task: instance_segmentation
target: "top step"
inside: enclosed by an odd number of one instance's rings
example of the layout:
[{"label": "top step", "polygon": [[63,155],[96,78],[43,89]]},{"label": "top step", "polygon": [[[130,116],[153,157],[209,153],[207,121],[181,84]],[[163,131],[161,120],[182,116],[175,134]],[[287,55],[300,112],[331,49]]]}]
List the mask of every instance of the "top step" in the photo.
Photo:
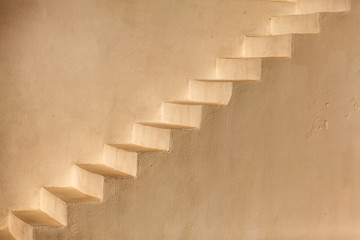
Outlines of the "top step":
[{"label": "top step", "polygon": [[297,11],[296,9],[297,14],[306,14],[322,12],[345,12],[350,11],[351,7],[351,0],[297,0]]},{"label": "top step", "polygon": [[320,32],[320,13],[315,13],[313,14],[294,15],[282,16],[272,17],[270,23],[270,31],[271,35],[295,34],[315,34]]}]

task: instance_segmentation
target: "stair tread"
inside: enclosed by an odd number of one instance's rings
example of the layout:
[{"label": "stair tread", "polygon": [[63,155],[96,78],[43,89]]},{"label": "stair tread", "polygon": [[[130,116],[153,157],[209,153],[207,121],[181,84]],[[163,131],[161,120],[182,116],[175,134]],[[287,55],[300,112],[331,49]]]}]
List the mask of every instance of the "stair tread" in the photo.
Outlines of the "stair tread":
[{"label": "stair tread", "polygon": [[97,198],[86,194],[85,194],[81,192],[75,188],[71,187],[44,187],[45,189],[54,195],[67,203],[73,203],[92,202],[98,202],[101,200]]},{"label": "stair tread", "polygon": [[119,148],[123,149],[127,151],[140,152],[152,152],[161,151],[163,152],[168,151],[167,149],[153,148],[140,145],[132,143],[123,143],[119,144],[109,144],[118,148]]},{"label": "stair tread", "polygon": [[3,240],[15,240],[15,239],[9,231],[10,230],[5,229],[1,229],[0,232],[0,239]]},{"label": "stair tread", "polygon": [[221,103],[215,102],[207,102],[192,100],[172,100],[174,101],[169,101],[169,103],[185,104],[192,105],[212,105],[216,106],[221,105],[226,105]]},{"label": "stair tread", "polygon": [[169,129],[176,129],[183,128],[188,129],[195,128],[194,126],[190,126],[186,125],[176,124],[167,122],[155,121],[144,122],[146,121],[142,122],[137,122],[137,123],[145,126],[149,126],[153,127]]},{"label": "stair tread", "polygon": [[25,210],[23,211],[13,211],[12,213],[18,218],[28,224],[34,227],[44,226],[57,227],[62,227],[63,225],[53,218],[44,212],[40,210]]},{"label": "stair tread", "polygon": [[244,79],[240,78],[236,79],[235,78],[233,79],[227,78],[229,79],[223,78],[225,79],[215,78],[213,79],[195,79],[196,81],[211,82],[256,82],[261,80],[259,79]]},{"label": "stair tread", "polygon": [[103,164],[77,164],[77,166],[85,170],[99,175],[111,177],[134,177],[128,174],[117,170]]}]

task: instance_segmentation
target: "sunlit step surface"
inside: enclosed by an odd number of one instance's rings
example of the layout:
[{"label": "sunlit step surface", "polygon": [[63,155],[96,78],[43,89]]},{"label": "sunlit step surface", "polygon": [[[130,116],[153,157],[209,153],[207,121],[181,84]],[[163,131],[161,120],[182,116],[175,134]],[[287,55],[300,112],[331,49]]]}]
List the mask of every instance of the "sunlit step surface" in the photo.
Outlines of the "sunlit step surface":
[{"label": "sunlit step surface", "polygon": [[141,121],[137,123],[147,126],[169,129],[186,128],[184,129],[191,128],[199,128],[201,123],[202,110],[202,106],[189,105],[185,104],[180,104],[164,102],[161,106],[161,110],[159,114],[156,118],[149,121]]},{"label": "sunlit step surface", "polygon": [[137,169],[138,163],[137,158],[138,154],[135,152],[127,151],[123,149],[121,149],[105,144],[104,146],[103,153],[103,157],[102,161],[106,166],[111,168],[121,173],[125,173],[127,175],[132,177],[136,177],[137,173]]},{"label": "sunlit step surface", "polygon": [[294,15],[284,16],[272,17],[270,23],[270,31],[272,35],[293,34],[315,34],[320,32],[320,13],[313,13],[315,14]]},{"label": "sunlit step surface", "polygon": [[268,58],[272,57],[277,58],[277,57],[282,58],[290,58],[292,55],[292,35],[279,35],[277,36],[268,36],[248,37],[244,37],[242,44],[242,52],[241,57],[246,58]]},{"label": "sunlit step surface", "polygon": [[103,164],[78,164],[76,165],[83,169],[90,172],[106,177],[133,177],[133,176],[127,173],[116,170],[110,167]]},{"label": "sunlit step surface", "polygon": [[141,125],[137,123],[133,125],[132,134],[131,138],[125,142],[119,143],[109,144],[111,145],[129,151],[137,152],[158,151],[169,151],[170,145],[170,130],[168,129],[159,128],[148,126]]},{"label": "sunlit step surface", "polygon": [[45,212],[52,217],[62,224],[67,225],[68,208],[68,204],[75,204],[94,202],[100,202],[100,199],[94,197],[83,193],[76,189],[72,187],[45,187],[41,189],[40,200],[40,206],[41,210]]},{"label": "sunlit step surface", "polygon": [[297,2],[297,14],[305,14],[323,12],[345,12],[350,11],[351,7],[351,0],[302,0]]},{"label": "sunlit step surface", "polygon": [[84,169],[82,165],[74,165],[72,175],[73,173],[72,185],[73,187],[86,194],[92,196],[101,200],[103,199],[104,189],[104,176],[97,174],[87,170],[88,169]]},{"label": "sunlit step surface", "polygon": [[76,189],[72,187],[44,187],[45,191],[46,190],[66,203],[81,203],[96,202],[100,202],[100,199],[97,198],[83,193]]},{"label": "sunlit step surface", "polygon": [[50,216],[46,213],[40,210],[26,210],[24,211],[13,211],[9,213],[8,222],[9,230],[16,239],[27,240],[34,240],[34,228],[59,228],[64,226],[59,222]]},{"label": "sunlit step surface", "polygon": [[232,93],[232,83],[226,82],[209,82],[198,80],[190,80],[188,84],[188,93],[186,98],[181,100],[173,101],[173,102],[181,104],[190,104],[201,105],[199,104],[208,105],[227,105],[231,99]]},{"label": "sunlit step surface", "polygon": [[53,218],[44,212],[40,210],[25,210],[23,211],[14,211],[12,212],[17,218],[26,223],[34,227],[44,226],[53,227],[62,227],[63,225]]},{"label": "sunlit step surface", "polygon": [[261,79],[261,66],[262,60],[259,58],[241,59],[243,58],[218,58],[216,64],[216,79],[211,79],[207,81],[231,81],[235,82],[240,81],[240,82],[245,81],[257,81]]}]

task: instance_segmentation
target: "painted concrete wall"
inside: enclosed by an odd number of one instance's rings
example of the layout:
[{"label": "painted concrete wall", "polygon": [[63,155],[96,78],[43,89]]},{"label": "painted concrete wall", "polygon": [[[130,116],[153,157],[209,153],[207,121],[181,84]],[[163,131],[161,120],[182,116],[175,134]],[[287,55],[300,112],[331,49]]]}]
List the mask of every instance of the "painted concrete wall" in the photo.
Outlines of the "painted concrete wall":
[{"label": "painted concrete wall", "polygon": [[[100,206],[90,205],[79,209],[70,221],[68,230],[44,239],[247,239],[251,240],[266,239],[358,239],[360,219],[360,178],[358,174],[360,149],[360,55],[358,23],[360,18],[360,2],[354,1],[351,14],[323,15],[321,35],[296,37],[294,58],[290,60],[265,60],[263,70],[263,83],[237,84],[230,106],[223,108],[206,107],[201,131],[178,131],[173,133],[172,152],[160,154],[150,153],[141,155],[139,177],[135,180],[109,180],[114,192],[113,197]],[[100,153],[100,141],[112,137],[118,123],[126,125],[126,115],[134,116],[147,109],[151,109],[151,105],[140,105],[139,99],[152,96],[155,108],[158,100],[181,95],[182,78],[194,68],[193,73],[208,73],[211,60],[222,49],[211,48],[222,42],[220,37],[203,49],[200,43],[194,50],[204,53],[211,49],[212,56],[205,57],[205,63],[199,63],[197,57],[185,58],[179,50],[187,70],[179,77],[173,76],[172,80],[152,77],[149,83],[150,92],[146,92],[129,79],[117,78],[125,68],[118,72],[88,73],[79,69],[83,60],[93,61],[85,56],[69,65],[66,53],[62,67],[71,66],[67,80],[46,82],[53,68],[60,67],[59,73],[63,72],[57,61],[44,61],[52,67],[40,68],[41,55],[28,54],[38,60],[28,59],[21,65],[16,65],[20,54],[17,47],[24,44],[9,40],[1,52],[12,51],[17,54],[1,56],[1,62],[6,64],[1,73],[14,77],[18,81],[1,80],[2,86],[7,86],[9,90],[3,92],[1,107],[16,106],[17,111],[1,117],[8,125],[1,124],[1,154],[10,158],[1,158],[1,186],[3,203],[21,206],[36,193],[35,184],[65,182],[68,165],[84,156],[91,158]],[[46,108],[47,102],[33,97],[42,90],[46,92],[53,108]],[[103,103],[107,97],[117,103],[102,109]],[[96,77],[114,74],[112,81],[100,80]],[[105,82],[110,92],[98,92],[99,86]],[[76,46],[67,44],[69,54],[79,48],[80,43]],[[34,73],[28,65],[31,61],[39,72]],[[54,119],[42,115],[51,113],[56,108]],[[163,88],[179,84],[164,94]],[[78,112],[86,106],[92,106],[88,112]],[[195,70],[194,62],[206,65]],[[30,82],[22,79],[27,74],[32,77]],[[113,89],[117,80],[129,82],[119,82],[119,88]],[[23,192],[13,191],[16,184]],[[118,64],[124,59],[117,54]],[[76,140],[86,140],[82,146]],[[39,74],[43,80],[37,85]],[[39,101],[39,106],[28,100]],[[86,63],[95,67],[99,63]],[[58,169],[51,168],[55,162]],[[111,68],[103,63],[106,70]],[[34,51],[29,45],[28,51]]]},{"label": "painted concrete wall", "polygon": [[65,186],[70,183],[70,168],[72,164],[83,161],[94,162],[101,157],[103,143],[118,141],[129,134],[131,125],[134,119],[148,116],[159,110],[161,101],[183,97],[186,91],[186,85],[189,77],[205,77],[214,75],[216,57],[232,50],[242,34],[260,34],[265,32],[268,16],[285,13],[293,10],[293,5],[247,1],[192,0],[188,1],[167,0],[145,1],[86,0],[74,1],[70,0],[62,1],[33,0],[29,1],[5,0],[0,2],[0,147],[0,226],[4,225],[7,209],[38,208],[38,194],[41,186]]}]

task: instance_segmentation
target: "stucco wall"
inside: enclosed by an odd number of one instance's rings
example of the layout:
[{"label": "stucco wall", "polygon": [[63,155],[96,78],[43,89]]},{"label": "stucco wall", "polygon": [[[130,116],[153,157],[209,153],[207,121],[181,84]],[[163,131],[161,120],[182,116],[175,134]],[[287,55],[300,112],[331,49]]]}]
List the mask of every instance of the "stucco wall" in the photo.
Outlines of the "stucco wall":
[{"label": "stucco wall", "polygon": [[[139,177],[135,180],[108,180],[114,193],[113,197],[100,206],[91,205],[77,209],[70,220],[70,231],[59,232],[53,239],[228,239],[272,239],[358,239],[360,234],[357,229],[360,222],[360,178],[356,171],[360,166],[360,109],[360,34],[358,30],[360,15],[360,2],[354,0],[351,14],[324,15],[322,22],[322,34],[312,36],[296,36],[294,58],[290,60],[265,60],[263,68],[263,82],[250,84],[236,84],[230,106],[223,108],[209,107],[205,109],[201,131],[175,131],[173,135],[172,152],[162,154],[150,153],[141,155]],[[23,134],[25,129],[12,122],[10,116],[3,117],[12,127],[1,124],[2,129],[1,150],[3,156],[14,156],[8,159],[2,157],[0,186],[7,204],[24,204],[36,190],[33,185],[40,185],[47,181],[56,184],[66,181],[66,170],[71,163],[78,160],[84,152],[91,159],[96,155],[101,141],[111,136],[118,123],[126,124],[128,112],[132,117],[150,107],[142,104],[140,99],[153,96],[154,105],[163,98],[181,95],[180,88],[186,82],[173,75],[172,80],[153,77],[149,84],[150,92],[130,84],[132,80],[114,77],[122,71],[113,74],[113,82],[107,84],[112,94],[97,92],[106,78],[98,78],[107,71],[85,75],[82,82],[87,82],[92,90],[82,91],[81,84],[71,87],[72,77],[66,78],[70,82],[52,81],[48,88],[64,89],[58,97],[61,104],[57,106],[57,113],[63,113],[63,108],[75,105],[78,111],[88,105],[88,98],[93,100],[96,116],[104,115],[97,121],[91,110],[74,117],[69,109],[62,115],[55,115],[59,121],[25,121],[19,114],[39,119],[34,113],[45,114],[43,105],[29,104],[36,109],[26,108],[17,101],[32,99],[36,91],[26,91],[33,86],[22,78],[23,74],[31,74],[34,83],[40,73],[29,70],[22,74],[17,71],[3,70],[2,74],[13,74],[19,82],[7,80],[9,90],[2,93],[7,104],[1,103],[2,107],[18,103],[18,111],[13,111],[13,119],[22,120],[20,126],[37,126],[40,130]],[[204,55],[210,48],[213,55],[204,58],[206,66],[194,66],[190,63],[204,64],[193,58],[182,73],[182,78],[194,67],[193,73],[209,73],[208,63],[220,51],[215,48],[224,43],[220,37],[212,45],[202,48],[200,43],[195,50]],[[107,107],[104,114],[98,101],[108,97],[117,103],[114,108]],[[73,120],[62,131],[54,130],[53,124],[63,124],[67,117]],[[77,86],[78,91],[72,93],[67,106],[63,104],[64,94]],[[15,60],[6,55],[1,57],[1,62],[10,63]],[[117,54],[118,65],[110,61],[113,69],[125,61]],[[31,145],[34,133],[44,138]],[[86,132],[92,127],[90,118],[97,127],[98,132]],[[116,81],[129,81],[121,83],[118,89],[111,89]],[[84,100],[76,102],[78,93],[82,93]],[[46,77],[36,89],[41,90],[46,82]],[[60,164],[59,169],[50,169],[53,163]],[[18,143],[20,136],[26,136],[22,145]],[[164,94],[163,88],[175,87]],[[14,191],[15,183],[23,192]],[[75,63],[68,65],[65,60],[62,65],[76,67]],[[76,141],[87,139],[83,146]],[[17,90],[18,99],[11,90]],[[118,103],[121,99],[130,104]],[[32,61],[28,60],[23,69]],[[83,119],[76,124],[75,119]],[[34,160],[40,154],[39,161]],[[38,171],[27,171],[34,168]]]},{"label": "stucco wall", "polygon": [[269,15],[287,13],[293,9],[292,5],[247,1],[192,0],[188,1],[167,0],[145,1],[86,0],[74,1],[70,0],[62,1],[33,0],[29,1],[3,0],[0,4],[0,141],[0,226],[4,225],[7,209],[21,209],[38,208],[38,194],[41,186],[65,186],[70,184],[70,166],[77,162],[94,162],[100,158],[104,142],[116,143],[129,134],[131,125],[134,119],[148,116],[159,110],[161,101],[181,98],[185,94],[188,78],[213,76],[216,57],[229,51],[236,46],[237,38],[244,34],[260,34],[265,32]]}]

